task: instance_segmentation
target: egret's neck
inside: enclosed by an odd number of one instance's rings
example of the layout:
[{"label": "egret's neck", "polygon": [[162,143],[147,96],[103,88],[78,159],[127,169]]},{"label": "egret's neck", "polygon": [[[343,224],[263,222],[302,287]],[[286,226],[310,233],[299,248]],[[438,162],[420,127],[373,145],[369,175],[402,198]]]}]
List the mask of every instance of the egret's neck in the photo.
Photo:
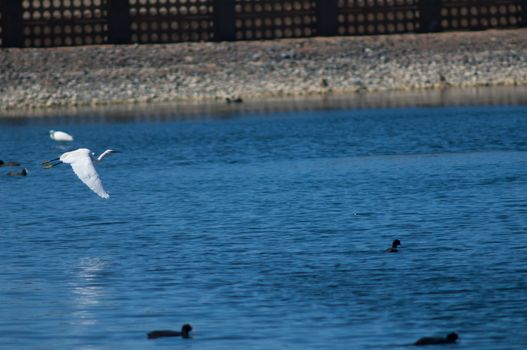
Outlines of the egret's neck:
[{"label": "egret's neck", "polygon": [[112,152],[112,150],[107,150],[105,151],[99,155],[96,159],[96,161],[100,162],[102,159]]}]

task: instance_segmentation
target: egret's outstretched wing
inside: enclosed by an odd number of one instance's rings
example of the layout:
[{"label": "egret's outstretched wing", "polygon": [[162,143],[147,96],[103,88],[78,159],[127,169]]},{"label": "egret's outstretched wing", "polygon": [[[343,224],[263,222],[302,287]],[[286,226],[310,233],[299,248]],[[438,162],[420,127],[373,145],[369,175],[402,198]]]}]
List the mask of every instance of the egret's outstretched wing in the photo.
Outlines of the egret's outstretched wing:
[{"label": "egret's outstretched wing", "polygon": [[77,159],[71,163],[72,168],[75,173],[80,179],[83,182],[92,190],[102,198],[109,198],[109,195],[104,189],[90,157],[88,156]]}]

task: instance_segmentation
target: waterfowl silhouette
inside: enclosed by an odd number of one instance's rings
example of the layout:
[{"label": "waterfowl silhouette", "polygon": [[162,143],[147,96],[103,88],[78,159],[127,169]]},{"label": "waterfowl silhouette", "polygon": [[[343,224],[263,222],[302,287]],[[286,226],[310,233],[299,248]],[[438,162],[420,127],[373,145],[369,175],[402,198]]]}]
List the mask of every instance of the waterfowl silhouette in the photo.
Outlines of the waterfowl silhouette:
[{"label": "waterfowl silhouette", "polygon": [[224,99],[227,103],[228,104],[238,104],[243,102],[243,99],[240,97],[228,97]]},{"label": "waterfowl silhouette", "polygon": [[20,163],[16,162],[5,162],[2,160],[0,160],[0,167],[5,166],[20,166]]},{"label": "waterfowl silhouette", "polygon": [[50,138],[56,141],[73,141],[73,136],[70,135],[70,134],[60,131],[49,130]]},{"label": "waterfowl silhouette", "polygon": [[162,337],[175,337],[190,338],[190,333],[192,330],[192,326],[189,324],[185,324],[181,327],[181,331],[164,330],[160,330],[152,331],[147,334],[148,339],[154,339]]},{"label": "waterfowl silhouette", "polygon": [[457,333],[453,332],[449,334],[445,337],[425,337],[421,338],[414,343],[414,345],[420,346],[431,345],[438,345],[451,344],[456,342],[459,337]]},{"label": "waterfowl silhouette", "polygon": [[397,247],[402,244],[401,243],[399,239],[397,239],[392,242],[392,246],[385,250],[385,252],[395,253],[399,251],[398,250]]},{"label": "waterfowl silhouette", "polygon": [[21,172],[17,172],[11,171],[6,174],[9,176],[26,176],[30,173],[29,172],[27,168],[24,168]]}]

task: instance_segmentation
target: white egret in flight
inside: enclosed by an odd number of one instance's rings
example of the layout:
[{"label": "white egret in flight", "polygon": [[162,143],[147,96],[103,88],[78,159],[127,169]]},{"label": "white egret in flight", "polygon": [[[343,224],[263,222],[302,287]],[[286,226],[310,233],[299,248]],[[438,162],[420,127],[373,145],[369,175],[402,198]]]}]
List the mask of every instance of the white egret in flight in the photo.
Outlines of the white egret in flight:
[{"label": "white egret in flight", "polygon": [[59,131],[49,130],[50,138],[56,141],[73,141],[73,137],[69,134],[65,132]]},{"label": "white egret in flight", "polygon": [[[109,198],[109,194],[105,191],[94,166],[93,161],[98,162],[111,153],[116,153],[120,152],[111,149],[107,149],[96,158],[94,157],[94,153],[84,147],[73,151],[64,153],[58,158],[48,161],[42,163],[44,168],[50,168],[63,163],[70,164],[73,170],[80,180],[84,183],[93,191],[102,198]],[[55,163],[51,162],[59,161]]]}]

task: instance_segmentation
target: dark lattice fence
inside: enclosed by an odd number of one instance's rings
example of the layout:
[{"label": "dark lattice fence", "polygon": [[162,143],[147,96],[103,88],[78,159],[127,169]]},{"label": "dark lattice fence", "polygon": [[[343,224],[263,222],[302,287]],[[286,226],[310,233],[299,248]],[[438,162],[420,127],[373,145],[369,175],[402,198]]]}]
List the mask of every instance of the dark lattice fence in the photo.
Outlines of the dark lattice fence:
[{"label": "dark lattice fence", "polygon": [[[467,0],[461,1],[450,0],[448,1],[443,1],[440,14],[441,18],[441,26],[442,30],[465,30],[469,29],[473,30],[482,29],[515,27],[523,22],[526,10],[522,8],[522,2],[513,0],[489,1],[471,1]],[[523,6],[526,6],[526,2],[523,2]]]},{"label": "dark lattice fence", "polygon": [[342,0],[338,2],[338,33],[341,35],[362,35],[399,33],[414,32],[420,30],[420,15],[419,0]]},{"label": "dark lattice fence", "polygon": [[302,37],[308,37],[316,35],[316,2],[308,0],[298,1],[287,0],[283,1],[264,0],[260,1],[248,0],[235,0],[235,35],[237,40],[266,39]]},{"label": "dark lattice fence", "polygon": [[250,40],[339,35],[367,35],[401,33],[449,31],[523,27],[527,25],[527,0],[0,0],[0,45],[4,47],[38,47],[136,43],[159,43],[201,41]]},{"label": "dark lattice fence", "polygon": [[22,0],[23,45],[27,47],[86,45],[108,43],[108,38],[107,11],[106,0]]},{"label": "dark lattice fence", "polygon": [[131,41],[141,43],[158,43],[190,41],[208,41],[214,39],[214,22],[213,17],[214,9],[212,0],[130,0],[131,34]]}]

